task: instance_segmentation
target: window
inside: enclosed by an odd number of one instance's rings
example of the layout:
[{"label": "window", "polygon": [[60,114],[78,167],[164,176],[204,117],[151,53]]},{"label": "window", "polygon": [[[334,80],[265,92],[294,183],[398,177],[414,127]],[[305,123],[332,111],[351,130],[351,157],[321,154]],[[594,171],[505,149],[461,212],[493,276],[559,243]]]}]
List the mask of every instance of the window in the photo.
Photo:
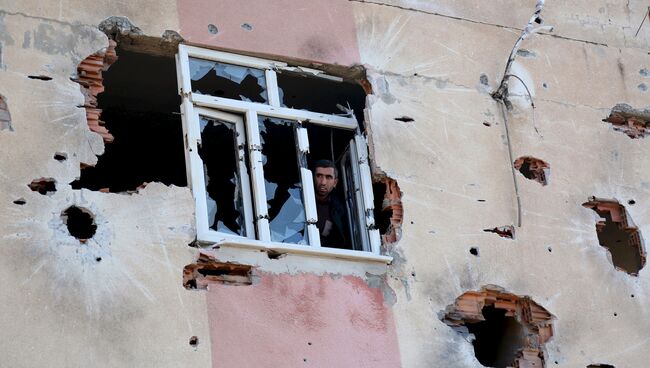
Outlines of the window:
[{"label": "window", "polygon": [[[250,244],[280,244],[286,249],[318,248],[325,252],[369,252],[379,255],[380,236],[374,222],[372,185],[368,160],[367,143],[353,110],[339,94],[319,87],[343,84],[340,79],[312,69],[289,66],[285,63],[180,45],[177,61],[188,178],[196,203],[197,241],[214,243],[230,239],[246,240]],[[318,197],[314,189],[314,163],[324,159],[334,163],[338,182],[327,198],[335,197],[341,210],[335,217],[321,209],[323,194],[320,188]],[[318,211],[340,227],[340,235],[334,243],[321,236],[318,219]],[[329,201],[329,209],[335,206]]]}]

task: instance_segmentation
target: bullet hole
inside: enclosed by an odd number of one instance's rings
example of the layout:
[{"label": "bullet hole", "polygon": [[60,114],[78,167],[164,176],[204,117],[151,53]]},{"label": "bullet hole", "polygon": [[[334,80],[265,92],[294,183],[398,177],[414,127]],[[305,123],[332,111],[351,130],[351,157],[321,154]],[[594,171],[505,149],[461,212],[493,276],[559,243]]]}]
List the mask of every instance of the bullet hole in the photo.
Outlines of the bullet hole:
[{"label": "bullet hole", "polygon": [[0,95],[0,130],[7,130],[12,131],[14,130],[11,121],[11,117],[6,100],[5,96]]},{"label": "bullet hole", "polygon": [[549,246],[547,249],[550,254],[552,251],[552,247]]},{"label": "bullet hole", "polygon": [[24,198],[20,198],[18,199],[13,201],[14,204],[18,205],[22,205],[26,204],[26,200]]},{"label": "bullet hole", "polygon": [[534,23],[541,24],[542,24],[543,21],[542,18],[538,17],[536,17],[534,21],[536,22]]},{"label": "bullet hole", "polygon": [[216,35],[218,32],[218,28],[213,24],[208,24],[208,32],[211,34]]},{"label": "bullet hole", "polygon": [[480,84],[484,85],[485,86],[489,86],[489,83],[488,78],[486,74],[481,74],[480,77]]},{"label": "bullet hole", "polygon": [[42,75],[31,75],[27,78],[40,80],[47,81],[52,80],[52,78],[48,76]]},{"label": "bullet hole", "polygon": [[36,191],[42,195],[48,195],[52,193],[56,192],[56,181],[52,178],[39,178],[41,179],[36,179],[27,185],[32,191]]},{"label": "bullet hole", "polygon": [[476,247],[471,247],[469,251],[470,253],[471,254],[478,257],[479,255],[479,249]]},{"label": "bullet hole", "polygon": [[631,294],[631,298],[634,298],[636,296],[633,294]]},{"label": "bullet hole", "polygon": [[634,205],[636,203],[634,199],[630,199],[629,201],[628,199],[628,204],[630,205]]},{"label": "bullet hole", "polygon": [[517,170],[528,179],[536,181],[544,186],[548,184],[548,178],[550,171],[550,165],[542,160],[529,156],[523,156],[514,161],[514,168]]},{"label": "bullet hole", "polygon": [[102,257],[96,257],[96,262],[101,262],[102,261]]},{"label": "bullet hole", "polygon": [[548,87],[547,83],[543,82],[545,83],[542,84],[543,88],[547,89]]},{"label": "bullet hole", "polygon": [[490,127],[491,125],[492,124],[486,121],[485,120],[482,124],[487,127]]},{"label": "bullet hole", "polygon": [[269,259],[279,259],[284,257],[288,254],[284,253],[282,253],[274,250],[268,249],[266,252]]},{"label": "bullet hole", "polygon": [[189,345],[195,348],[198,346],[199,340],[197,336],[191,336],[189,340]]},{"label": "bullet hole", "polygon": [[615,131],[625,133],[629,138],[634,139],[646,137],[647,127],[650,122],[650,119],[647,110],[641,110],[632,108],[630,105],[624,104],[617,104],[611,111],[609,116],[601,121],[610,123]]},{"label": "bullet hole", "polygon": [[486,232],[490,232],[495,233],[501,237],[511,239],[513,239],[515,230],[514,226],[510,225],[506,225],[506,226],[491,228],[485,229],[482,231]]},{"label": "bullet hole", "polygon": [[413,122],[414,120],[413,118],[406,116],[400,116],[402,117],[397,117],[393,119],[399,121],[404,122]]},{"label": "bullet hole", "polygon": [[644,77],[650,77],[650,71],[648,70],[649,69],[643,68],[639,70],[639,74]]},{"label": "bullet hole", "polygon": [[66,153],[58,152],[52,157],[56,160],[60,162],[65,161],[67,159],[67,155]]},{"label": "bullet hole", "polygon": [[305,358],[302,360],[305,362],[307,362],[307,359]]},{"label": "bullet hole", "polygon": [[469,291],[464,293],[459,297],[441,313],[441,320],[450,327],[464,336],[467,341],[472,341],[475,355],[477,359],[483,366],[499,368],[514,367],[537,367],[542,368],[544,364],[544,345],[553,335],[552,321],[554,317],[544,308],[528,297],[511,294],[496,286],[490,286],[478,291]]},{"label": "bullet hole", "polygon": [[615,368],[615,366],[607,364],[594,364],[587,366],[587,368]]},{"label": "bullet hole", "polygon": [[241,28],[247,31],[251,31],[253,30],[253,26],[252,25],[247,23],[243,23],[242,25],[241,23]]},{"label": "bullet hole", "polygon": [[633,223],[624,206],[615,200],[609,199],[599,199],[595,197],[590,197],[588,202],[584,203],[583,207],[591,209],[597,213],[599,217],[596,223],[596,228],[599,244],[607,249],[611,256],[612,262],[616,269],[624,271],[633,276],[638,276],[639,271],[645,266],[646,260],[646,254],[641,235],[639,230]]},{"label": "bullet hole", "polygon": [[313,344],[310,342],[306,343],[311,346]]},{"label": "bullet hole", "polygon": [[648,86],[644,83],[642,83],[637,86],[637,87],[639,90],[644,92],[648,90]]},{"label": "bullet hole", "polygon": [[77,238],[80,242],[84,243],[96,233],[97,226],[95,223],[93,214],[87,209],[75,206],[70,206],[61,213],[61,217],[69,232],[73,237]]},{"label": "bullet hole", "polygon": [[476,201],[481,202],[486,202],[486,200],[484,199],[479,199]]},{"label": "bullet hole", "polygon": [[413,225],[414,223],[414,221],[412,221],[409,223]]},{"label": "bullet hole", "polygon": [[619,315],[616,313],[613,314],[615,317]]}]

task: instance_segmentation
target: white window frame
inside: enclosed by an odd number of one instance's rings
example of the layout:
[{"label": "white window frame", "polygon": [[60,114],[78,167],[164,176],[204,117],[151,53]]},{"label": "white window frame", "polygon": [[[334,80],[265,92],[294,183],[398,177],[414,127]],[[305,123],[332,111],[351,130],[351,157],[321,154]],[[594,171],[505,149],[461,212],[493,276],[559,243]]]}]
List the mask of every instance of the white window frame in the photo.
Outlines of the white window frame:
[{"label": "white window frame", "polygon": [[[344,116],[293,109],[280,106],[279,92],[277,83],[276,70],[290,70],[333,79],[318,70],[290,67],[281,62],[211,50],[181,44],[176,56],[179,93],[182,98],[181,108],[188,179],[196,204],[197,240],[202,243],[226,243],[240,247],[270,249],[278,251],[322,255],[341,258],[357,258],[389,263],[393,258],[380,255],[380,232],[374,228],[374,205],[366,139],[359,133],[358,124],[354,116]],[[356,199],[361,208],[352,209],[358,211],[359,220],[365,227],[362,251],[321,247],[319,234],[316,225],[317,216],[312,171],[305,167],[300,168],[303,199],[309,245],[272,242],[269,227],[258,121],[258,115],[295,121],[298,125],[295,136],[299,155],[310,152],[306,130],[299,125],[304,122],[357,132],[354,141],[350,146],[352,158],[359,165],[352,165],[354,171]],[[198,153],[201,137],[199,116],[218,119],[234,124],[239,132],[245,131],[246,137],[241,134],[237,136],[239,148],[245,146],[249,155],[250,169],[243,162],[239,168],[244,206],[246,237],[210,230],[207,217],[207,205],[203,163]],[[200,94],[192,92],[189,65],[189,58],[197,58],[264,70],[267,90],[268,103],[249,102]],[[252,226],[256,226],[258,240]]]}]

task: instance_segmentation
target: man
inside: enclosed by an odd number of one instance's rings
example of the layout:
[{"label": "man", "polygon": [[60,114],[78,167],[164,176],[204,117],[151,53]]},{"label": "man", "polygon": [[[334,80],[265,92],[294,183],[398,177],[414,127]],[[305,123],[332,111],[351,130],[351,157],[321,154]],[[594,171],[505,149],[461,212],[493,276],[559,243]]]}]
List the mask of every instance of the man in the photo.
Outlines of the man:
[{"label": "man", "polygon": [[314,165],[314,183],[318,218],[317,225],[320,235],[321,246],[339,248],[350,248],[347,243],[345,227],[346,223],[346,211],[344,205],[333,191],[338,183],[338,170],[332,161],[328,160],[319,160]]}]

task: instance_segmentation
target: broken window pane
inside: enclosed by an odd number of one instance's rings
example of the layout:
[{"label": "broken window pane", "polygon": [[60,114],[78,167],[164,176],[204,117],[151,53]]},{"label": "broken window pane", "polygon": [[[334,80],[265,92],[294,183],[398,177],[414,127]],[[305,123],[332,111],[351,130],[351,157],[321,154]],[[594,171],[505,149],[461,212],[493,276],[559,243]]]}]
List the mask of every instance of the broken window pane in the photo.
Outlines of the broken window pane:
[{"label": "broken window pane", "polygon": [[243,200],[238,167],[239,157],[237,143],[237,132],[234,124],[216,119],[200,116],[201,138],[201,145],[199,149],[199,154],[203,162],[205,176],[208,223],[211,229],[231,234],[245,236]]},{"label": "broken window pane", "polygon": [[287,120],[259,116],[260,141],[262,146],[262,159],[266,190],[268,214],[272,241],[302,244],[307,244],[306,229],[306,220],[301,186],[300,169],[297,158],[296,143],[294,133],[296,122]]},{"label": "broken window pane", "polygon": [[320,113],[333,114],[345,114],[345,111],[336,106],[338,105],[346,109],[349,107],[353,112],[359,122],[363,122],[363,109],[365,106],[365,93],[360,85],[348,82],[341,82],[320,77],[308,76],[285,71],[278,71],[277,76],[281,106],[298,109],[302,109]]},{"label": "broken window pane", "polygon": [[222,63],[214,61],[194,58],[189,58],[189,63],[192,92],[214,96],[244,101],[264,103],[268,103],[267,88],[264,70]]}]

